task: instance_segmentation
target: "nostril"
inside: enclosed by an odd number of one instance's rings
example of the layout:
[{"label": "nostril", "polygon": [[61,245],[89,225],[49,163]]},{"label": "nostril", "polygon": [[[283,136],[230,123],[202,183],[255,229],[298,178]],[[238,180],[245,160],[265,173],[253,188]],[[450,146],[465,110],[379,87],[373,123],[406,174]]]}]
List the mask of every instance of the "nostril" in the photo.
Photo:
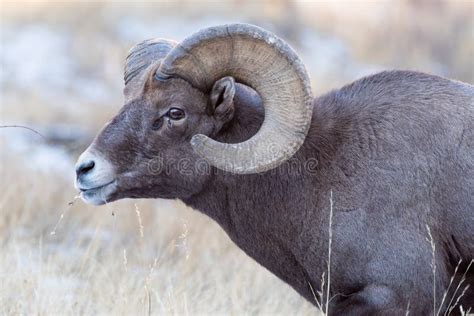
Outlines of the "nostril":
[{"label": "nostril", "polygon": [[78,177],[79,176],[87,173],[94,168],[95,164],[96,163],[92,160],[90,160],[80,164],[76,169],[76,173]]}]

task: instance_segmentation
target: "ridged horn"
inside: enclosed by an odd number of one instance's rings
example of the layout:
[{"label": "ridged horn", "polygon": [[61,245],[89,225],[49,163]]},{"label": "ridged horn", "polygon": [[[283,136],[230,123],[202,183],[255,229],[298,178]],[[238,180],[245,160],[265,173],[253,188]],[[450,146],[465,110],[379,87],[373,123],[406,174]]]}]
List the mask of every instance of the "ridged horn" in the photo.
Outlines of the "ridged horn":
[{"label": "ridged horn", "polygon": [[221,143],[201,134],[194,135],[191,141],[194,151],[217,168],[239,174],[259,173],[275,168],[293,156],[302,145],[309,129],[312,115],[312,97],[309,77],[303,64],[293,49],[286,43],[275,35],[261,28],[247,24],[232,24],[212,27],[199,31],[174,47],[162,61],[155,76],[160,80],[172,77],[180,77],[202,91],[209,92],[216,81],[225,76],[233,76],[237,82],[245,84],[257,91],[262,99],[265,112],[264,122],[258,132],[251,138],[243,142],[234,144]]},{"label": "ridged horn", "polygon": [[175,41],[166,39],[149,39],[139,43],[130,49],[124,65],[124,82],[125,84],[124,93],[126,101],[134,98],[141,91],[139,91],[143,84],[143,75],[148,67],[153,64],[158,63],[178,44]]}]

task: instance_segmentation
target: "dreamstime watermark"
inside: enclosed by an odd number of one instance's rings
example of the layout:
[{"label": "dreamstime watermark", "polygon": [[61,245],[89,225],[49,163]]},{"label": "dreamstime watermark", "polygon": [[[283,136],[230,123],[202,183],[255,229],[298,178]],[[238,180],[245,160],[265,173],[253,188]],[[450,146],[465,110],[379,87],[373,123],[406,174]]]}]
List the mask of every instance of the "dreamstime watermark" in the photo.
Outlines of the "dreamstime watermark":
[{"label": "dreamstime watermark", "polygon": [[[162,175],[171,176],[175,175],[188,176],[194,176],[217,175],[227,173],[234,169],[232,162],[224,164],[226,166],[225,170],[220,169],[211,165],[212,164],[203,158],[191,158],[185,157],[177,159],[169,158],[166,159],[159,156],[148,161],[147,166],[148,173],[151,175]],[[292,157],[274,168],[264,172],[258,173],[258,175],[287,176],[295,177],[296,176],[313,175],[318,172],[319,160],[313,157],[303,159],[295,157]]]},{"label": "dreamstime watermark", "polygon": [[159,156],[148,161],[147,166],[147,170],[150,175],[157,175],[162,173],[165,167],[165,165],[162,158]]}]

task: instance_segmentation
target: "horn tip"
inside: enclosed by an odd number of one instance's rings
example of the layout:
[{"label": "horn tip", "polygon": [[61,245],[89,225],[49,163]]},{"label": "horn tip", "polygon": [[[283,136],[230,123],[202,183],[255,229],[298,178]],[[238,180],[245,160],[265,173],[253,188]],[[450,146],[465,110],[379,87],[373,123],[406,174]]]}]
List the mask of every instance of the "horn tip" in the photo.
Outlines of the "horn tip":
[{"label": "horn tip", "polygon": [[192,137],[190,142],[193,148],[195,149],[204,143],[205,143],[208,138],[208,137],[202,134],[197,134]]}]

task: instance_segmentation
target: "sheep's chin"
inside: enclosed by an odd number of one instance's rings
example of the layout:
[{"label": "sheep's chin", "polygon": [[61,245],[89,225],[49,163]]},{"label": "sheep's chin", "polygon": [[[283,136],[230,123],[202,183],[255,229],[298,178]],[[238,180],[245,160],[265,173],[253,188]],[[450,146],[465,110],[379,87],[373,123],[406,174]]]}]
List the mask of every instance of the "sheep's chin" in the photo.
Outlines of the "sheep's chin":
[{"label": "sheep's chin", "polygon": [[116,191],[117,187],[117,181],[113,181],[103,186],[80,191],[80,195],[83,201],[89,204],[96,205],[102,205],[107,203],[111,201],[112,194]]}]

